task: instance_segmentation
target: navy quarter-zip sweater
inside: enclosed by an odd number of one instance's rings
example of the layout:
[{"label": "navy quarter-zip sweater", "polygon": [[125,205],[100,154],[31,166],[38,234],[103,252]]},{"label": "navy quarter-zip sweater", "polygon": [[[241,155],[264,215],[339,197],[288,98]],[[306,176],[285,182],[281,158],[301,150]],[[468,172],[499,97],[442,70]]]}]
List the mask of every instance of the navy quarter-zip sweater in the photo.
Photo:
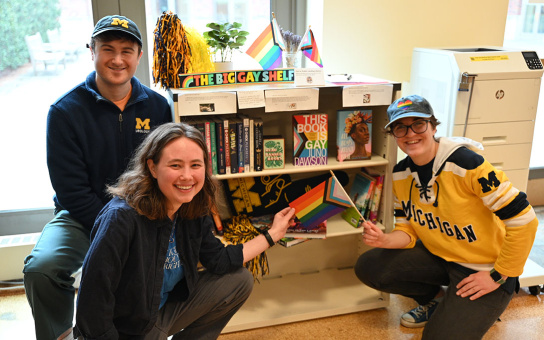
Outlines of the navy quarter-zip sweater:
[{"label": "navy quarter-zip sweater", "polygon": [[99,94],[95,80],[96,74],[93,70],[86,80],[68,92],[51,105],[47,120],[47,162],[51,181],[55,194],[54,199],[56,210],[67,210],[71,216],[91,230],[97,215],[109,199],[105,191],[105,185],[114,183],[127,166],[133,152],[153,127],[172,121],[172,111],[166,99],[162,96],[143,85],[134,76],[131,80],[132,94],[123,112],[114,103]]}]

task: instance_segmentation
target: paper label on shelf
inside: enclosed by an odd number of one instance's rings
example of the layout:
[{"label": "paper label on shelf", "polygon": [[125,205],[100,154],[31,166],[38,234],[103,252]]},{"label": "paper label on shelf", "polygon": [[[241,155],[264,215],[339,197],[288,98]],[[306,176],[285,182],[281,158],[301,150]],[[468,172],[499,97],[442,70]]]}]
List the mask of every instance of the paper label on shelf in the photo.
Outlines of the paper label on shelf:
[{"label": "paper label on shelf", "polygon": [[265,105],[264,94],[264,90],[253,90],[251,91],[237,91],[238,101],[238,105],[240,109],[254,108],[259,107],[264,107]]},{"label": "paper label on shelf", "polygon": [[343,101],[343,107],[367,106],[384,105],[389,105],[392,101],[393,84],[377,84],[375,85],[368,85],[346,86],[343,89],[342,99]]},{"label": "paper label on shelf", "polygon": [[188,94],[180,93],[178,97],[178,110],[180,116],[200,115],[207,114],[224,114],[235,113],[237,112],[236,101],[236,92],[214,92],[210,93],[192,93]]},{"label": "paper label on shelf", "polygon": [[295,76],[294,78],[295,86],[325,86],[325,81],[324,72],[322,68],[296,68],[295,71]]},{"label": "paper label on shelf", "polygon": [[265,90],[265,112],[291,111],[310,110],[318,110],[319,94],[319,90],[312,88],[310,89],[293,89],[271,90]]}]

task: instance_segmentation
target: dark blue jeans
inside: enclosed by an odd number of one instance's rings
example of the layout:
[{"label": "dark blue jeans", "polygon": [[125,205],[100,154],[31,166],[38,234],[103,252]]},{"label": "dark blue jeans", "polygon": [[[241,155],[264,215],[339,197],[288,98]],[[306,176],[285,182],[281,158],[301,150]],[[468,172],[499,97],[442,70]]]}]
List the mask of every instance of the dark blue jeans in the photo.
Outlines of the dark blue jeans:
[{"label": "dark blue jeans", "polygon": [[72,276],[81,266],[90,245],[90,232],[70,216],[68,212],[63,210],[57,213],[53,220],[45,226],[37,243],[31,253],[25,260],[24,271],[24,278],[25,292],[33,314],[35,324],[36,338],[40,340],[47,340],[56,339],[67,330],[73,326],[75,289],[73,285],[75,280]]},{"label": "dark blue jeans", "polygon": [[456,295],[456,285],[474,271],[454,263],[450,263],[430,253],[419,241],[413,249],[384,249],[376,248],[362,254],[355,265],[355,273],[360,280],[367,285],[377,290],[393,294],[397,294],[412,298],[420,305],[426,304],[435,297],[442,286],[447,286],[446,294],[425,327],[422,339],[481,339],[506,308],[512,298],[512,294],[500,288],[473,301]]}]

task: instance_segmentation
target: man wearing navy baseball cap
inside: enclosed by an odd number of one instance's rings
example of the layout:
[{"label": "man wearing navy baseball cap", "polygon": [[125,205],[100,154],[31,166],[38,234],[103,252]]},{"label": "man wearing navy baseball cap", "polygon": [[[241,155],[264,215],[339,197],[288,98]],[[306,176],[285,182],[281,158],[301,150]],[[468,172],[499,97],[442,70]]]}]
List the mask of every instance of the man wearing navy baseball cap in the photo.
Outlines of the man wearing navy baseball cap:
[{"label": "man wearing navy baseball cap", "polygon": [[165,98],[142,84],[134,76],[143,53],[141,33],[136,24],[130,19],[120,15],[109,15],[99,20],[93,30],[89,47],[95,70],[88,75],[86,80],[56,100],[50,107],[47,122],[47,161],[51,182],[54,189],[55,217],[44,227],[40,238],[29,256],[25,259],[24,274],[25,291],[33,314],[37,339],[71,339],[74,311],[74,275],[81,267],[90,244],[90,233],[97,215],[110,198],[106,193],[106,186],[113,183],[125,169],[132,153],[152,128],[172,120],[171,110]]},{"label": "man wearing navy baseball cap", "polygon": [[131,35],[136,39],[140,46],[143,46],[142,41],[141,34],[136,24],[130,19],[123,16],[115,15],[111,15],[103,18],[97,23],[94,29],[91,37],[94,38],[104,32],[109,31],[116,31],[123,32],[127,33]]},{"label": "man wearing navy baseball cap", "polygon": [[407,156],[394,166],[392,176],[395,224],[393,231],[385,233],[373,223],[364,221],[364,243],[375,248],[360,255],[355,267],[355,273],[362,282],[375,289],[412,298],[419,306],[401,315],[400,322],[404,327],[424,327],[422,339],[481,339],[506,308],[519,285],[519,278],[532,246],[538,224],[536,215],[526,198],[526,194],[513,187],[506,174],[492,165],[472,149],[482,145],[467,138],[435,138],[438,122],[428,101],[419,95],[410,95],[396,100],[387,110],[389,121],[385,128],[393,135],[398,146]]}]

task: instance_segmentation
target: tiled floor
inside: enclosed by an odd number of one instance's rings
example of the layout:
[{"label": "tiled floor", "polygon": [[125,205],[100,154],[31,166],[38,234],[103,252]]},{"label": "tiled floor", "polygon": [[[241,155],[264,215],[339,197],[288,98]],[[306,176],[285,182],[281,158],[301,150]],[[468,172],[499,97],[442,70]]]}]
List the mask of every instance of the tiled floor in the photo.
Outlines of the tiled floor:
[{"label": "tiled floor", "polygon": [[[399,296],[392,295],[390,306],[386,308],[300,322],[220,335],[219,340],[236,340],[257,339],[261,340],[304,339],[318,340],[323,339],[420,339],[422,329],[411,329],[400,326],[399,321],[400,314],[416,306],[412,300]],[[502,321],[496,323],[485,336],[483,340],[510,339],[536,340],[543,338],[544,330],[544,293],[536,296],[530,294],[527,288],[523,287],[519,294],[515,296],[507,309],[501,317]],[[24,294],[21,289],[16,295],[0,296],[0,339],[34,339],[32,316]],[[544,268],[544,207],[536,207],[540,222],[536,240],[530,258]]]}]

